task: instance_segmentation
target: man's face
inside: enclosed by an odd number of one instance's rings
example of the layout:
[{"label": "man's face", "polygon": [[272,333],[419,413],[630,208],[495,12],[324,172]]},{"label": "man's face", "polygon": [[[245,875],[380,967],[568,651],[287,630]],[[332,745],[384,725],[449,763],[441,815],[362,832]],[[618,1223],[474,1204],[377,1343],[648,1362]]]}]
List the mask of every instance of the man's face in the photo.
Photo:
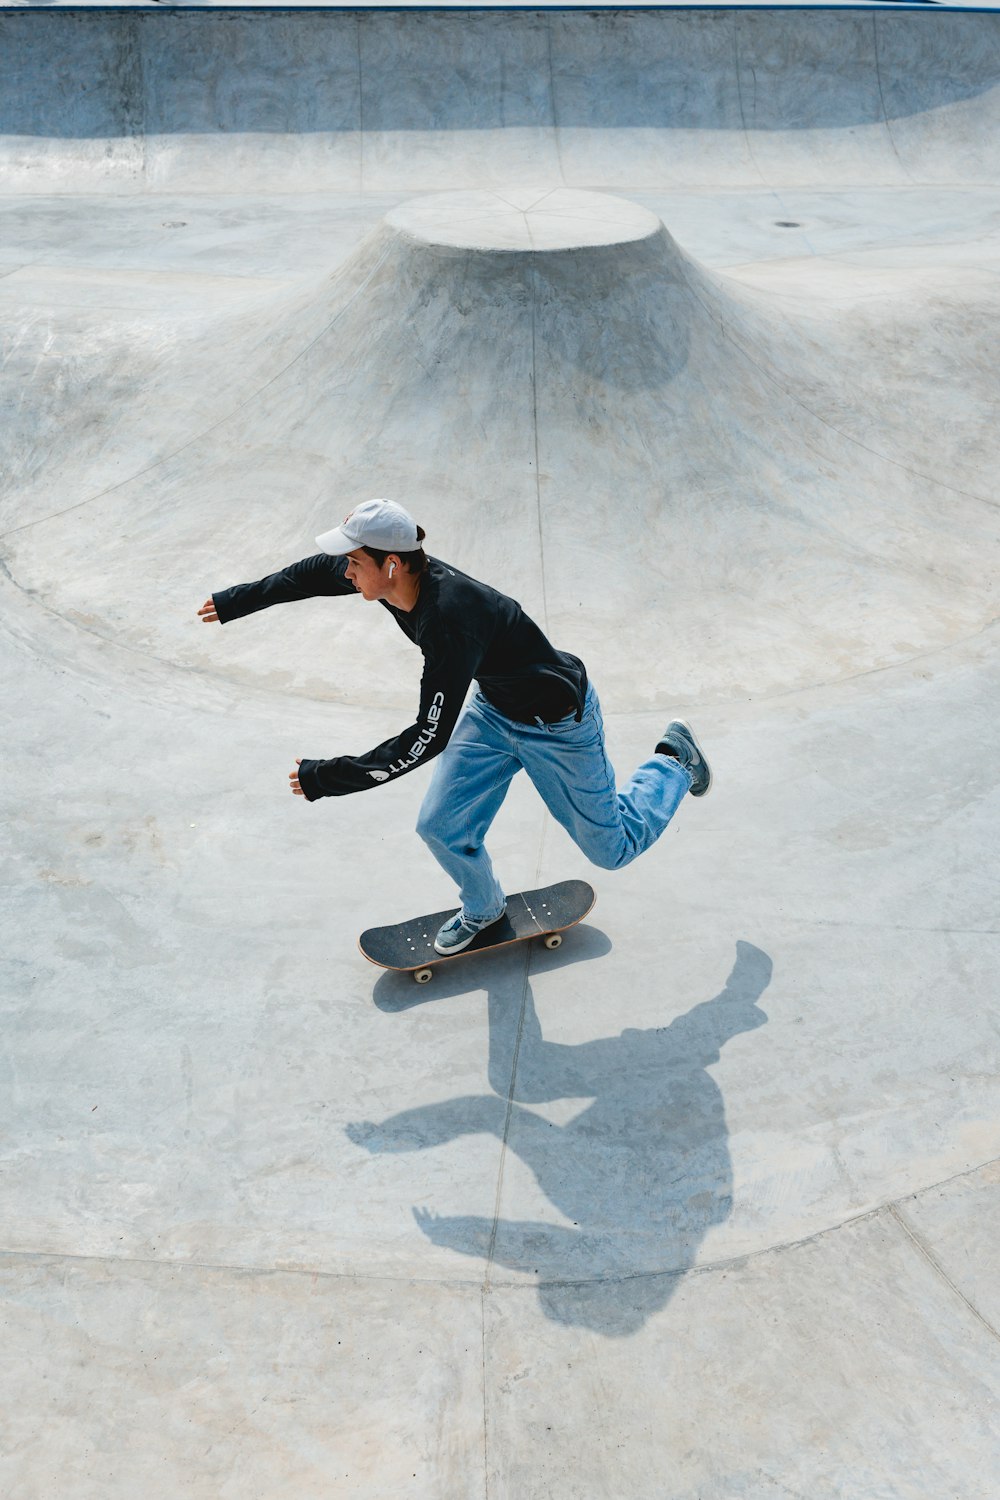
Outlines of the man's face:
[{"label": "man's face", "polygon": [[366,601],[376,601],[382,599],[389,584],[386,564],[382,568],[362,549],[358,549],[346,555],[346,577],[358,590]]}]

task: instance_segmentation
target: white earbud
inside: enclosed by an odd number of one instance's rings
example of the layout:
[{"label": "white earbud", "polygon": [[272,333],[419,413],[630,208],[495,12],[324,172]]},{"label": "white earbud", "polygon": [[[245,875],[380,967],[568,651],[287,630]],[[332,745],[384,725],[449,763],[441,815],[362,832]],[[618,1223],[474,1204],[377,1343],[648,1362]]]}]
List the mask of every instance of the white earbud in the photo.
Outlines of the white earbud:
[{"label": "white earbud", "polygon": [[394,572],[396,567],[395,563],[390,563],[388,571],[390,579]]}]

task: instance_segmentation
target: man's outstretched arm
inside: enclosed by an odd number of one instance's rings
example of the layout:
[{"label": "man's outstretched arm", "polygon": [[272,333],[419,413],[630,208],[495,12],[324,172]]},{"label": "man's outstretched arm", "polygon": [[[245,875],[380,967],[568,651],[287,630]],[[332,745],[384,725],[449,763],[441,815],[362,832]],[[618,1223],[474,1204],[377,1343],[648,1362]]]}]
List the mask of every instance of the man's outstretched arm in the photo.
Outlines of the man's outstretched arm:
[{"label": "man's outstretched arm", "polygon": [[197,612],[203,621],[225,623],[271,606],[317,596],[356,595],[357,591],[345,576],[346,559],[322,553],[304,559],[255,582],[238,585],[213,593]]},{"label": "man's outstretched arm", "polygon": [[305,796],[309,801],[328,796],[338,796],[369,789],[413,770],[440,754],[451,736],[482,652],[474,641],[455,636],[446,650],[426,662],[421,686],[420,703],[417,720],[400,733],[362,756],[341,756],[328,760],[303,760],[297,763],[298,769],[290,777],[292,791]]}]

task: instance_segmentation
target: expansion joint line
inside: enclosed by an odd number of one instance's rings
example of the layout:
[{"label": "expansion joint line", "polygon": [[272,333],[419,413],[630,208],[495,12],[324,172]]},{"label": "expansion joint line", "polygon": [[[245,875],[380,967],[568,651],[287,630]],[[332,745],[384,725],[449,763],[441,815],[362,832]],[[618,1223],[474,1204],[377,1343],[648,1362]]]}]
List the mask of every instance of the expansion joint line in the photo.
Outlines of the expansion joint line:
[{"label": "expansion joint line", "polygon": [[1000,1332],[979,1310],[966,1294],[960,1289],[928,1247],[911,1227],[902,1213],[897,1203],[888,1203],[888,1213],[910,1242],[939,1278],[944,1282],[981,1326],[989,1333],[994,1340],[1000,1340]]},{"label": "expansion joint line", "polygon": [[481,1318],[482,1358],[481,1368],[482,1372],[483,1432],[483,1457],[484,1471],[483,1488],[484,1500],[489,1500],[490,1477],[489,1472],[489,1423],[487,1381],[486,1316],[486,1289],[485,1285],[480,1288]]},{"label": "expansion joint line", "polygon": [[[539,557],[544,627],[547,635],[549,630],[544,547],[544,533],[541,496],[539,425],[538,416],[538,386],[536,316],[537,272],[529,268],[531,304],[531,368],[532,408],[537,526],[539,543]],[[550,816],[547,808],[543,808],[536,874],[536,883],[540,882],[546,832]],[[523,999],[521,1021],[523,1022],[524,1004]],[[514,1079],[512,1074],[511,1092],[514,1086]],[[526,967],[525,986],[528,976]]]},{"label": "expansion joint line", "polygon": [[[741,65],[739,16],[735,13],[731,18],[733,33],[733,47],[734,69],[737,87],[737,95],[741,119],[743,139],[747,154],[764,188],[773,187],[765,175],[755,154],[747,121]],[[756,72],[751,68],[754,88],[753,107],[756,114]]]},{"label": "expansion joint line", "polygon": [[506,1100],[505,1118],[500,1143],[500,1154],[491,1229],[482,1286],[484,1297],[491,1291],[491,1281],[501,1206],[504,1173],[510,1127],[513,1110],[519,1055],[523,1034],[529,987],[530,945],[524,943],[522,992]]},{"label": "expansion joint line", "polygon": [[541,498],[540,455],[538,408],[538,380],[537,363],[536,318],[537,274],[530,266],[528,271],[531,303],[531,378],[533,446],[535,481],[536,513],[538,535],[541,588],[544,627],[547,634],[549,627],[547,600],[544,534]]},{"label": "expansion joint line", "polygon": [[490,1500],[490,1457],[487,1352],[487,1300],[491,1291],[491,1277],[502,1202],[505,1163],[507,1158],[509,1131],[513,1110],[519,1055],[525,1020],[529,983],[530,945],[524,944],[524,965],[521,1001],[507,1093],[506,1110],[501,1140],[491,1227],[486,1263],[480,1288],[481,1332],[481,1361],[483,1420],[483,1488],[484,1500]]},{"label": "expansion joint line", "polygon": [[547,58],[549,95],[553,137],[560,182],[565,186],[566,178],[562,157],[562,149],[556,93],[554,71],[552,27],[552,13],[546,13]]},{"label": "expansion joint line", "polygon": [[881,70],[879,47],[879,30],[876,12],[872,12],[873,53],[875,65],[875,73],[878,90],[880,108],[887,136],[894,155],[904,176],[911,183],[915,182],[912,173],[908,170],[899,153],[886,107]]},{"label": "expansion joint line", "polygon": [[363,40],[362,34],[363,16],[359,13],[356,18],[356,34],[358,89],[358,175],[359,191],[364,194],[365,186],[365,134]]}]

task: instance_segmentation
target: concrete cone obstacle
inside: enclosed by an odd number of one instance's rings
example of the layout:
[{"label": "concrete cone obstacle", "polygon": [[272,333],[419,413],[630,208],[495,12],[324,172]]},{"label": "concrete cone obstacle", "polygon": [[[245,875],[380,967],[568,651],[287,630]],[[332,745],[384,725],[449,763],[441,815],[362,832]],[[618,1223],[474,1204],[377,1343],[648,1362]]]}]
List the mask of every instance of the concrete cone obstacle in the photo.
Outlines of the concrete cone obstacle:
[{"label": "concrete cone obstacle", "polygon": [[[752,288],[699,268],[648,210],[610,194],[568,190],[440,193],[398,206],[326,284],[199,331],[182,372],[187,389],[203,389],[208,419],[199,434],[156,433],[133,478],[10,539],[9,564],[15,577],[59,607],[157,654],[193,662],[196,647],[154,605],[164,587],[183,588],[195,552],[222,584],[262,573],[314,549],[313,537],[372,493],[399,497],[426,527],[430,551],[518,596],[560,645],[584,656],[610,708],[657,708],[667,688],[674,699],[712,701],[784,690],[883,666],[977,628],[987,616],[997,548],[987,496],[947,484],[930,452],[919,463],[901,461],[902,445],[927,424],[917,396],[900,412],[890,382],[898,308],[853,330],[830,308]],[[358,611],[313,606],[244,635],[224,670],[314,695],[364,702],[372,673]],[[413,696],[403,641],[387,644],[383,691],[402,705]],[[877,391],[860,378],[874,358],[883,378]],[[336,683],[314,665],[337,657]],[[892,412],[871,437],[872,413]],[[60,439],[72,466],[72,427]],[[843,384],[857,373],[858,399]]]}]

